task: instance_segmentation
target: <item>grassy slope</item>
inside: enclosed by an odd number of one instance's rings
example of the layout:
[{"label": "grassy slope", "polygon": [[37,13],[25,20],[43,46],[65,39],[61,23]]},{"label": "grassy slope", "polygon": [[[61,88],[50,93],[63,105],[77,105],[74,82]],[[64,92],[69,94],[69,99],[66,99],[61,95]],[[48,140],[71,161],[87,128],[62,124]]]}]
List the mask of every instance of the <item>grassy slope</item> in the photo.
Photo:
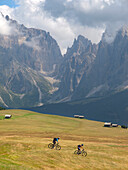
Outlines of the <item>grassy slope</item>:
[{"label": "grassy slope", "polygon": [[[46,115],[23,110],[4,110],[0,112],[0,169],[20,170],[24,170],[35,169],[35,170],[42,169],[87,169],[127,169],[128,165],[128,130],[119,128],[104,128],[102,122],[98,122],[86,120],[49,115]],[[52,141],[52,138],[57,136],[61,137],[60,144],[63,148],[59,151],[53,150],[48,149],[47,145]],[[88,154],[87,158],[80,155],[74,155],[73,153],[76,148],[76,145],[83,143]],[[11,119],[3,119],[5,114],[11,114],[13,115]]]}]

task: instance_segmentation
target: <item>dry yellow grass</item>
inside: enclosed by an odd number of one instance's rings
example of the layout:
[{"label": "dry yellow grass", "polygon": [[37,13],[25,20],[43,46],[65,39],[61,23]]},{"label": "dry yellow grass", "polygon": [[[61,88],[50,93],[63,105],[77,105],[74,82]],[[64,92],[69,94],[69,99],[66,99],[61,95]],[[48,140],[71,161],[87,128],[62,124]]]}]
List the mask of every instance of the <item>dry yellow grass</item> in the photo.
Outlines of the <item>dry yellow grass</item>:
[{"label": "dry yellow grass", "polygon": [[[67,170],[74,169],[78,170],[80,169],[99,170],[104,169],[108,170],[112,169],[117,170],[128,170],[128,130],[119,128],[104,128],[102,122],[98,122],[86,120],[49,115],[41,114],[33,112],[22,110],[6,110],[0,112],[0,170],[8,169],[11,170],[43,170],[41,169],[48,170],[55,169],[60,170],[62,169]],[[52,142],[52,137],[60,137],[60,144],[62,148],[60,151],[56,150],[52,150],[48,148],[48,143]],[[73,155],[77,145],[83,143],[88,154],[87,157],[83,157],[80,155]],[[4,114],[13,114],[12,118],[3,120]]]}]

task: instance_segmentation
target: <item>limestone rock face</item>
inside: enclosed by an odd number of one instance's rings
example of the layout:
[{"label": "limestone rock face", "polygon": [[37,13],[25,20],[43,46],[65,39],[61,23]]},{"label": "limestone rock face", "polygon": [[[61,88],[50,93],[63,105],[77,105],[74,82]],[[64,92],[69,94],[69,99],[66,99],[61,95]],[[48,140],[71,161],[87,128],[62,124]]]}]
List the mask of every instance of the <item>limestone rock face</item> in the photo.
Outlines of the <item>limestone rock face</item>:
[{"label": "limestone rock face", "polygon": [[45,31],[32,28],[27,28],[23,25],[18,24],[16,21],[12,20],[7,16],[4,19],[12,31],[8,34],[4,34],[0,33],[0,101],[1,105],[11,107],[27,107],[41,105],[49,99],[50,95],[49,91],[53,89],[51,83],[44,77],[51,74],[55,70],[56,66],[61,62],[62,56],[58,45],[56,41],[51,37],[49,33],[45,32]]},{"label": "limestone rock face", "polygon": [[80,82],[83,77],[83,75],[88,73],[95,59],[97,52],[98,46],[94,44],[94,45],[87,39],[80,35],[77,39],[75,39],[73,44],[71,48],[68,48],[67,52],[64,57],[63,63],[61,65],[59,69],[58,77],[61,81],[61,83],[59,85],[59,90],[55,93],[55,97],[54,100],[56,99],[62,101],[66,101],[71,100],[71,98],[74,93],[78,87]]},{"label": "limestone rock face", "polygon": [[62,56],[60,50],[60,49],[57,43],[50,35],[50,34],[45,31],[37,29],[31,28],[27,28],[23,25],[18,24],[16,21],[9,19],[6,15],[7,22],[11,29],[11,31],[10,35],[4,35],[0,34],[0,46],[7,49],[10,49],[13,56],[19,61],[23,64],[23,63],[34,69],[34,70],[48,72],[52,71],[56,64],[58,64],[62,58]]},{"label": "limestone rock face", "polygon": [[7,17],[2,16],[0,19],[4,19],[6,26],[8,26],[8,32],[0,32],[0,105],[6,107],[18,107],[22,108],[38,106],[46,103],[50,103],[68,101],[85,99],[91,97],[96,97],[105,96],[109,94],[116,93],[127,89],[128,87],[128,27],[122,27],[113,38],[106,31],[103,35],[102,39],[99,44],[92,44],[92,42],[86,38],[80,35],[75,39],[71,48],[68,48],[66,53],[63,57],[56,41],[52,38],[48,32],[33,28],[28,28]]},{"label": "limestone rock face", "polygon": [[81,98],[96,96],[101,96],[105,95],[114,91],[116,92],[122,90],[127,87],[128,83],[128,31],[127,27],[124,27],[120,30],[119,30],[113,42],[109,43],[107,43],[103,38],[99,44],[99,45],[95,61],[92,68],[91,69],[88,74],[84,74],[80,84],[77,90],[74,94],[73,98],[77,98],[78,96]]}]

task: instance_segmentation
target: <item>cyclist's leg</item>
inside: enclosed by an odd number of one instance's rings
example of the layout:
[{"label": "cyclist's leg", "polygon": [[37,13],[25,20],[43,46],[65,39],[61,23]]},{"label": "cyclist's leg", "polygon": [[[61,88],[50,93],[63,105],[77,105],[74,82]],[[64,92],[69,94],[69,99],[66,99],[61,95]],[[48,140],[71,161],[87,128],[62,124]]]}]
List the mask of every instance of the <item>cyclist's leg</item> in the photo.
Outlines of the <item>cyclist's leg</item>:
[{"label": "cyclist's leg", "polygon": [[55,139],[54,141],[53,139],[53,149],[56,143]]},{"label": "cyclist's leg", "polygon": [[82,153],[81,152],[81,150],[79,146],[78,148],[78,154]]}]

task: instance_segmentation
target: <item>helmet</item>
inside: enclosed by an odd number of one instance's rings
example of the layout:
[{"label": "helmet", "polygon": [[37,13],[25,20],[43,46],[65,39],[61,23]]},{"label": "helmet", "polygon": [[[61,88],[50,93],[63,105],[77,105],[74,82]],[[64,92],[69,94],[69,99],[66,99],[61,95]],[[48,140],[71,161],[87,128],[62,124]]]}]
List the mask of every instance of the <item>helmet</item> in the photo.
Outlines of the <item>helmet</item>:
[{"label": "helmet", "polygon": [[57,138],[60,139],[60,137]]},{"label": "helmet", "polygon": [[80,145],[83,146],[83,144]]}]

